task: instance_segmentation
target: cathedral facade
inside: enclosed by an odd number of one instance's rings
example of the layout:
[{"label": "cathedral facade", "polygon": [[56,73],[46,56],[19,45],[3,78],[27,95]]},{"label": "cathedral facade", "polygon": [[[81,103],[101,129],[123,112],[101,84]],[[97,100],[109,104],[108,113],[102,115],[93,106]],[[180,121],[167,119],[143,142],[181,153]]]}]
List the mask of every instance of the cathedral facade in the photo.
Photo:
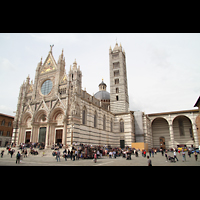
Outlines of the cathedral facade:
[{"label": "cathedral facade", "polygon": [[116,43],[113,49],[110,46],[109,53],[110,85],[110,94],[107,90],[107,86],[103,79],[99,86],[99,91],[93,95],[88,94],[87,91],[82,89],[82,72],[75,59],[67,74],[65,68],[65,60],[63,50],[56,63],[52,53],[52,45],[44,63],[40,61],[36,69],[35,80],[30,82],[29,75],[20,88],[16,113],[13,126],[12,142],[17,144],[30,142],[35,143],[43,143],[47,148],[60,143],[65,147],[69,147],[74,143],[81,143],[95,145],[119,147],[123,148],[126,146],[134,147],[135,143],[143,143],[148,144],[148,148],[156,147],[157,148],[175,148],[180,144],[199,146],[199,138],[197,132],[198,129],[196,119],[200,118],[198,110],[194,110],[171,112],[152,114],[147,115],[140,111],[130,111],[129,106],[128,86],[127,82],[126,59],[125,51]]},{"label": "cathedral facade", "polygon": [[134,140],[134,116],[129,110],[129,104],[127,83],[126,66],[125,53],[122,49],[117,43],[112,51],[111,47],[109,51],[110,57],[110,87],[111,93],[106,92],[107,86],[103,81],[99,85],[99,91],[93,96],[82,90],[82,73],[75,59],[67,75],[65,69],[65,59],[62,51],[57,63],[52,55],[52,46],[45,61],[42,64],[42,58],[36,69],[34,84],[28,76],[25,82],[21,85],[18,100],[17,109],[14,122],[12,142],[17,144],[30,142],[35,143],[44,143],[47,148],[56,143],[62,143],[64,147],[72,145],[72,143],[80,143],[96,145],[120,146],[123,147],[131,144]]}]

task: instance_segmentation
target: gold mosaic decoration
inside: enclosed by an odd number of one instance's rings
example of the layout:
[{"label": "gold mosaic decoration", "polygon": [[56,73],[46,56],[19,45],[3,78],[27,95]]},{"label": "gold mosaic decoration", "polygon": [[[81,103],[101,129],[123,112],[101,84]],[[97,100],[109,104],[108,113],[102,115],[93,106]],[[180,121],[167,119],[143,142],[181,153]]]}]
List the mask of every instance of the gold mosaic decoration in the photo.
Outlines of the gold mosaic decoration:
[{"label": "gold mosaic decoration", "polygon": [[55,67],[51,59],[52,58],[49,58],[43,68],[41,72],[41,74],[44,73],[54,70],[55,70]]}]

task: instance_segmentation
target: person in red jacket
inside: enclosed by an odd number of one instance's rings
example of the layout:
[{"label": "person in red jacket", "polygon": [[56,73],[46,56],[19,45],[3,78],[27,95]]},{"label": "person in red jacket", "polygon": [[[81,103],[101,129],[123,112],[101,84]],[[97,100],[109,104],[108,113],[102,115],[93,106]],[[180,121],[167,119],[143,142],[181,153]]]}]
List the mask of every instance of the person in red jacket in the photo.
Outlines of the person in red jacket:
[{"label": "person in red jacket", "polygon": [[144,153],[144,157],[146,157],[146,151],[145,149],[143,155]]}]

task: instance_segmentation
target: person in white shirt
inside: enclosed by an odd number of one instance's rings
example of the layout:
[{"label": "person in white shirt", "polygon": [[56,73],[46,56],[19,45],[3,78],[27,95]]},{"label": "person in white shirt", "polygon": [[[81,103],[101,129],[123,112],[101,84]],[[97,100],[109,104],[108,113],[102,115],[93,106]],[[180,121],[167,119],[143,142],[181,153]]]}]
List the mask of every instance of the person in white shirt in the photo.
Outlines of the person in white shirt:
[{"label": "person in white shirt", "polygon": [[111,150],[109,153],[109,158],[112,158],[112,154],[113,154]]},{"label": "person in white shirt", "polygon": [[178,162],[178,158],[176,156],[176,151],[174,149],[174,161],[176,158]]}]

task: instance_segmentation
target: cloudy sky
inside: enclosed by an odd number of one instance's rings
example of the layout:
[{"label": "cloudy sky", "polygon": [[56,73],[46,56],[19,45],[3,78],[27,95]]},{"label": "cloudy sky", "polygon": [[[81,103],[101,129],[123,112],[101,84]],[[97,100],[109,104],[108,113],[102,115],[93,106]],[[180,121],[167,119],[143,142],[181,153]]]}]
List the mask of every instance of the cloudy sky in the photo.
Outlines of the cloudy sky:
[{"label": "cloudy sky", "polygon": [[168,33],[164,34],[152,33],[79,33],[51,33],[53,34],[45,33],[20,33],[14,34],[0,33],[0,108],[0,113],[8,114],[13,116],[16,109],[20,86],[29,74],[30,78],[34,80],[36,67],[42,57],[44,62],[50,49],[50,45],[54,44],[53,51],[53,55],[57,63],[60,54],[63,48],[66,64],[66,72],[68,73],[70,67],[73,63],[75,58],[82,71],[83,76],[82,87],[86,89],[88,93],[92,94],[98,92],[98,85],[103,78],[108,87],[106,91],[110,91],[109,74],[109,47],[114,48],[116,41],[116,37],[119,45],[121,44],[126,53],[126,60],[130,109],[134,111],[139,110],[149,113],[192,109],[200,94],[200,33],[189,33]]}]

